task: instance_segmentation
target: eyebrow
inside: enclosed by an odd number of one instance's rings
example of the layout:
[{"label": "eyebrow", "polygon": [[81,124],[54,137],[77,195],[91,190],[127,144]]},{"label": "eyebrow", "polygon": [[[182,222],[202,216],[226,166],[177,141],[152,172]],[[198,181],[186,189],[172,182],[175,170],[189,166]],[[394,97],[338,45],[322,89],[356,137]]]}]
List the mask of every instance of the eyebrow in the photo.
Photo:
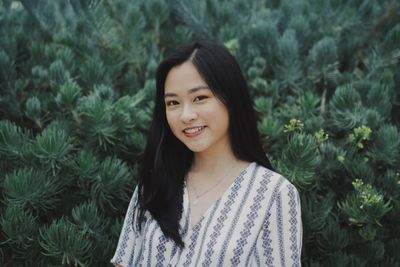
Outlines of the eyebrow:
[{"label": "eyebrow", "polygon": [[[211,89],[206,85],[199,85],[201,86],[197,86],[193,88],[189,89],[187,94],[191,94],[203,89]],[[165,93],[164,98],[169,97],[175,97],[178,95],[174,93]]]}]

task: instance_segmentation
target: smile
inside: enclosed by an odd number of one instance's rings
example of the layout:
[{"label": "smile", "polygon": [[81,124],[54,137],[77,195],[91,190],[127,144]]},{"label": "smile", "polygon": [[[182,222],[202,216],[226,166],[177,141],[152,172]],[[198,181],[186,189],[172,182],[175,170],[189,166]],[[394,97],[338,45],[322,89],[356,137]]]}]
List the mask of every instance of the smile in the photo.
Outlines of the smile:
[{"label": "smile", "polygon": [[198,135],[202,133],[204,128],[206,127],[204,126],[200,126],[202,127],[196,127],[184,129],[183,131],[185,135],[185,136],[190,137],[198,136]]}]

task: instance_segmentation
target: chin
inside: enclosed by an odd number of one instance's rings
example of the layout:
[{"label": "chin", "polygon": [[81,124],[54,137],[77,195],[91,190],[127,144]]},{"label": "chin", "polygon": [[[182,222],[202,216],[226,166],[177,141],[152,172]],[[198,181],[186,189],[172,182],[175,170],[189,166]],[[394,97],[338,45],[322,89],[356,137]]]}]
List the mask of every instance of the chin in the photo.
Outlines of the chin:
[{"label": "chin", "polygon": [[196,147],[188,146],[187,147],[188,149],[195,153],[196,153],[204,151],[204,149]]},{"label": "chin", "polygon": [[207,149],[208,147],[209,146],[201,145],[185,144],[188,149],[195,153],[201,152]]}]

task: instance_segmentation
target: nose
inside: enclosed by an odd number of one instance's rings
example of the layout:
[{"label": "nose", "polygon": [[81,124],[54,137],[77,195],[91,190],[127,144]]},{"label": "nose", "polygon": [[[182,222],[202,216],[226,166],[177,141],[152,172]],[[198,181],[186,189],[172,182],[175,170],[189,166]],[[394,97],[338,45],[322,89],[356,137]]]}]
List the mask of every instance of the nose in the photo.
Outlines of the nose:
[{"label": "nose", "polygon": [[182,122],[186,124],[189,123],[190,123],[196,119],[197,119],[197,113],[194,107],[190,105],[187,104],[183,106],[182,112],[180,118]]}]

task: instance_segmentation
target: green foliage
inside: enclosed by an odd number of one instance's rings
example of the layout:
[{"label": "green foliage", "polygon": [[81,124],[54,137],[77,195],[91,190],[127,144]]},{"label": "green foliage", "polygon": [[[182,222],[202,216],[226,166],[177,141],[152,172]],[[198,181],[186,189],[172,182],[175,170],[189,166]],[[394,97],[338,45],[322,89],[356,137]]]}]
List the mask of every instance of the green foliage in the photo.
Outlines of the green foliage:
[{"label": "green foliage", "polygon": [[91,193],[92,199],[97,200],[97,203],[102,210],[108,210],[109,208],[117,210],[115,205],[121,201],[128,202],[130,198],[129,184],[131,184],[130,173],[128,168],[125,163],[117,159],[107,157],[104,161],[99,167],[99,171],[97,175],[89,177],[92,183],[91,189]]},{"label": "green foliage", "polygon": [[61,168],[61,164],[67,159],[68,155],[72,149],[71,139],[66,132],[61,129],[52,128],[48,127],[41,134],[37,136],[35,141],[32,146],[32,152],[34,155],[46,169],[50,171],[55,175],[57,171]]},{"label": "green foliage", "polygon": [[81,88],[75,83],[67,83],[60,86],[57,94],[55,98],[55,102],[59,108],[65,111],[66,112],[72,112],[74,109],[80,96],[81,92]]},{"label": "green foliage", "polygon": [[62,218],[58,220],[53,221],[50,226],[40,229],[40,237],[39,244],[44,250],[43,254],[48,257],[57,258],[61,264],[79,266],[87,266],[90,262],[89,252],[92,248],[92,244],[87,237],[84,232],[80,231],[79,228]]},{"label": "green foliage", "polygon": [[284,87],[298,88],[300,86],[303,75],[299,58],[299,52],[298,43],[296,37],[296,32],[291,29],[285,31],[281,37],[281,38],[277,40],[277,48],[275,56],[274,72],[276,77]]},{"label": "green foliage", "polygon": [[336,90],[330,102],[330,108],[332,120],[332,127],[336,130],[349,130],[363,123],[365,119],[365,115],[363,111],[360,94],[349,84],[347,84],[336,89]]},{"label": "green foliage", "polygon": [[110,220],[105,218],[103,214],[99,212],[95,202],[91,201],[92,202],[87,202],[73,208],[71,214],[73,223],[78,226],[82,234],[86,235],[91,242],[93,252],[98,255],[112,253],[114,249],[115,240],[109,240],[106,235],[109,227]]},{"label": "green foliage", "polygon": [[6,208],[4,213],[2,214],[1,223],[2,230],[6,237],[4,244],[11,243],[16,251],[21,256],[29,250],[32,246],[35,240],[38,230],[38,225],[34,216],[29,212],[23,210],[21,206],[15,205],[11,205]]},{"label": "green foliage", "polygon": [[382,194],[380,194],[369,184],[365,184],[360,180],[358,179],[353,182],[353,186],[356,191],[352,194],[348,195],[348,197],[342,202],[338,204],[342,212],[348,217],[350,222],[356,224],[377,223],[375,224],[381,225],[379,221],[390,209],[390,203],[385,201]]},{"label": "green foliage", "polygon": [[335,201],[333,192],[329,192],[326,196],[319,195],[314,192],[310,192],[309,194],[301,194],[302,206],[302,217],[304,233],[305,233],[304,238],[305,247],[310,248],[319,249],[315,246],[315,242],[318,234],[321,234],[321,230],[326,229],[326,227],[329,217],[333,211]]},{"label": "green foliage", "polygon": [[400,134],[398,130],[395,126],[391,125],[384,125],[377,131],[375,139],[373,143],[369,149],[368,154],[371,158],[374,163],[377,164],[391,167],[395,167],[396,163],[399,161],[400,149]]},{"label": "green foliage", "polygon": [[26,152],[25,153],[25,148],[28,142],[27,142],[29,138],[26,132],[22,129],[9,121],[3,120],[0,123],[0,153],[2,161],[0,161],[0,165],[2,170],[6,170],[6,168],[12,166],[12,163],[16,164],[19,162],[23,161],[24,156]]},{"label": "green foliage", "polygon": [[276,170],[293,182],[300,191],[304,232],[303,266],[398,266],[400,243],[400,130],[399,83],[400,63],[400,5],[395,1],[276,0],[272,1],[248,0],[167,1],[163,0],[113,1],[8,1],[0,1],[0,234],[0,266],[106,266],[114,251],[126,210],[137,179],[137,165],[144,148],[155,97],[155,74],[158,62],[178,46],[195,39],[208,38],[226,46],[237,58],[246,77],[259,119],[258,125],[264,147]]},{"label": "green foliage", "polygon": [[9,205],[19,205],[26,208],[30,208],[36,211],[47,211],[55,208],[59,199],[58,195],[62,189],[60,184],[54,177],[50,177],[44,172],[31,169],[19,169],[5,176],[3,187],[6,196],[5,199]]},{"label": "green foliage", "polygon": [[[318,146],[315,138],[310,135],[302,133],[295,133],[289,137],[287,147],[283,149],[277,168],[278,168],[279,172],[283,174],[301,190],[312,190],[317,182],[316,171],[321,159],[318,149]],[[295,124],[295,127],[301,127],[301,122],[297,120],[290,124]]]},{"label": "green foliage", "polygon": [[337,46],[334,39],[331,37],[327,37],[317,42],[311,49],[309,55],[310,64],[310,68],[308,71],[308,77],[312,80],[316,82],[336,79],[339,75],[338,67],[338,63]]},{"label": "green foliage", "polygon": [[345,230],[340,229],[339,224],[335,221],[330,220],[327,222],[329,222],[326,226],[324,231],[318,234],[316,240],[318,244],[319,249],[324,253],[329,255],[331,253],[342,250],[343,249],[348,245],[349,241],[349,237]]}]

